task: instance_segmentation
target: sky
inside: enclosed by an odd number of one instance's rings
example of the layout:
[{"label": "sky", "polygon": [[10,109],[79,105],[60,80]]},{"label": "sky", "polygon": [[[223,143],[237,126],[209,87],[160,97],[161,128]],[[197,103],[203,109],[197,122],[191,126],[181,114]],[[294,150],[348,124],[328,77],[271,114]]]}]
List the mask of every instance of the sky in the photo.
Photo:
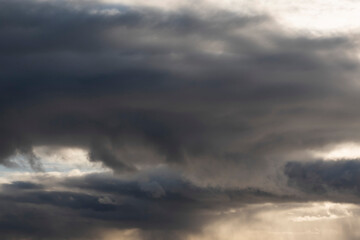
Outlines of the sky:
[{"label": "sky", "polygon": [[360,3],[352,0],[254,1],[212,0],[34,0],[0,0],[0,238],[6,240],[261,240],[352,240],[360,238],[360,100],[359,63]]}]

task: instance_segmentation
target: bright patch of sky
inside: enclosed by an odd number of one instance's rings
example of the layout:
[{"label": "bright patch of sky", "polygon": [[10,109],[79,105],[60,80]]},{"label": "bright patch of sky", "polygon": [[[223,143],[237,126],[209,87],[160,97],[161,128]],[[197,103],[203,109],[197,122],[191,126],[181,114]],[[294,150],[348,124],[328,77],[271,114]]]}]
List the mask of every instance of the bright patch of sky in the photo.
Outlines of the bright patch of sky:
[{"label": "bright patch of sky", "polygon": [[[359,239],[360,233],[357,227],[358,225],[359,207],[353,204],[348,204],[325,202],[308,203],[260,204],[249,205],[236,211],[231,211],[224,214],[222,219],[211,224],[204,229],[202,235],[193,235],[188,240],[212,240],[219,239],[236,240],[240,239],[247,240],[261,240],[265,239],[288,240],[300,240],[305,239],[309,240],[326,239],[330,240],[347,239]],[[349,229],[353,230],[351,232],[345,231]]]},{"label": "bright patch of sky", "polygon": [[138,0],[102,0],[105,2],[114,4],[122,4],[135,7],[136,6],[153,7],[172,11],[185,8],[204,13],[210,10],[215,11],[223,10],[251,15],[264,13],[270,15],[279,23],[290,30],[303,31],[316,35],[322,35],[346,33],[356,32],[360,27],[360,21],[358,21],[360,9],[360,1],[342,0],[311,0],[299,1],[277,0],[268,1],[264,0],[255,0],[251,1],[245,0],[224,0],[220,1],[214,0],[207,0],[197,1],[196,6],[193,1],[185,0],[150,0],[146,1]]},{"label": "bright patch of sky", "polygon": [[343,143],[331,146],[329,146],[325,148],[324,149],[311,151],[311,153],[314,157],[319,158],[326,160],[335,160],[333,161],[341,160],[356,159],[360,159],[360,143],[348,142],[350,143]]},{"label": "bright patch of sky", "polygon": [[[57,173],[55,172],[63,173],[76,172],[85,173],[98,172],[109,171],[109,169],[105,168],[101,163],[97,162],[93,162],[89,161],[88,154],[86,150],[80,148],[76,148],[56,147],[58,148],[43,146],[38,146],[33,149],[34,156],[33,157],[38,163],[41,167],[41,171],[48,173]],[[31,165],[29,161],[29,156],[18,153],[9,158],[9,162],[13,163],[13,167],[11,167],[0,165],[0,173],[14,173],[35,172]]]}]

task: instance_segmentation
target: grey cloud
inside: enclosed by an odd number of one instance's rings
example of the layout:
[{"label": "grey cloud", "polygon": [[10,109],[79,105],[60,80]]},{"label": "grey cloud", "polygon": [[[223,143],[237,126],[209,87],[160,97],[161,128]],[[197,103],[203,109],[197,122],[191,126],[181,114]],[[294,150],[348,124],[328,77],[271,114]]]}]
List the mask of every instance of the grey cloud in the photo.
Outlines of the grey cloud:
[{"label": "grey cloud", "polygon": [[[10,157],[17,153],[27,156],[34,169],[41,170],[41,166],[32,150],[34,146],[78,147],[89,151],[89,160],[102,163],[119,174],[129,174],[134,177],[125,179],[94,174],[77,178],[65,179],[57,185],[61,190],[20,182],[3,185],[0,202],[0,231],[5,239],[13,236],[39,239],[81,237],[87,238],[93,233],[87,229],[112,228],[138,228],[144,231],[144,238],[165,239],[170,236],[182,239],[188,232],[197,231],[216,214],[234,207],[252,203],[318,200],[345,201],[340,195],[345,192],[357,196],[357,162],[331,163],[286,163],[285,172],[290,187],[301,191],[300,197],[277,189],[281,184],[268,177],[270,171],[279,172],[293,152],[300,152],[338,142],[360,140],[359,130],[358,88],[355,82],[358,72],[358,61],[352,39],[346,36],[322,38],[292,35],[267,16],[240,16],[223,11],[201,15],[186,9],[170,12],[146,8],[137,8],[93,2],[31,1],[0,1],[0,162],[7,166],[17,165]],[[138,179],[143,170],[142,166],[154,167],[161,163],[175,171]],[[127,148],[140,155],[127,156]],[[145,156],[139,153],[145,149],[153,153]],[[75,225],[72,232],[61,231]],[[116,14],[106,14],[109,9]]]},{"label": "grey cloud", "polygon": [[[243,162],[256,168],[270,155],[282,154],[339,141],[360,139],[355,130],[358,126],[352,121],[358,117],[358,111],[350,104],[358,98],[351,86],[352,75],[357,73],[357,63],[350,53],[353,47],[349,39],[339,37],[326,39],[292,38],[266,16],[243,17],[225,12],[201,17],[190,11],[168,13],[150,9],[130,10],[123,6],[118,7],[119,14],[109,15],[101,11],[114,5],[85,4],[75,9],[71,4],[28,1],[24,3],[3,1],[1,20],[0,33],[3,37],[0,44],[3,52],[1,59],[1,128],[0,151],[3,160],[18,150],[38,145],[74,146],[90,149],[90,158],[118,171],[136,169],[132,162],[117,155],[123,145],[128,144],[148,147],[171,164],[175,163],[183,166],[208,159],[214,159],[214,166],[225,164],[231,169],[235,169],[233,162]],[[345,104],[350,107],[342,109],[337,107]],[[227,156],[238,156],[230,161]]]},{"label": "grey cloud", "polygon": [[30,182],[18,181],[13,182],[8,184],[4,184],[3,183],[2,188],[5,188],[7,190],[30,190],[37,189],[41,189],[44,187],[40,184],[38,184]]},{"label": "grey cloud", "polygon": [[306,163],[298,162],[290,162],[286,164],[284,171],[288,178],[288,183],[289,185],[298,189],[303,192],[314,195],[321,196],[330,200],[339,201],[346,201],[353,202],[359,197],[360,183],[359,173],[360,169],[360,162],[357,160],[344,160],[342,161],[327,161],[305,162]]},{"label": "grey cloud", "polygon": [[159,198],[166,195],[166,193],[164,189],[156,182],[144,182],[146,183],[141,183],[140,186],[141,190],[142,190],[149,193],[150,194],[154,197],[157,198]]},{"label": "grey cloud", "polygon": [[[92,174],[79,177],[72,177],[59,180],[50,184],[41,186],[33,182],[15,182],[3,185],[0,197],[0,205],[2,210],[0,214],[0,228],[5,230],[0,233],[1,237],[17,236],[28,237],[32,239],[62,239],[67,238],[75,240],[77,236],[91,239],[97,239],[100,232],[115,227],[119,229],[136,228],[142,230],[143,239],[155,239],[176,235],[181,239],[191,232],[199,232],[204,224],[211,221],[220,213],[232,207],[239,207],[251,203],[260,203],[268,201],[280,202],[293,199],[287,196],[281,196],[256,189],[226,189],[207,187],[200,187],[173,173],[163,170],[149,175],[146,182],[142,177],[130,179],[123,179],[106,174]],[[50,190],[62,186],[64,191]],[[52,228],[54,223],[55,220],[58,227]],[[85,227],[87,225],[91,226],[91,231]],[[160,195],[158,189],[162,189]],[[56,218],[51,215],[56,214]]]}]

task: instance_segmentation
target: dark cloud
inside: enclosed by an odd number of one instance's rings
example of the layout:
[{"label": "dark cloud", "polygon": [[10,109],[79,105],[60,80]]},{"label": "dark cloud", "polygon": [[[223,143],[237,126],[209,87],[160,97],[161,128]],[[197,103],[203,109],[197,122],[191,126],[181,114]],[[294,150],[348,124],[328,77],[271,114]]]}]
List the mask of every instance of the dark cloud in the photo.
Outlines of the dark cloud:
[{"label": "dark cloud", "polygon": [[302,191],[313,195],[320,196],[329,200],[354,202],[360,195],[360,180],[359,176],[360,168],[360,162],[357,160],[344,160],[342,161],[332,161],[300,162],[290,162],[285,165],[285,173],[288,178],[288,184]]},{"label": "dark cloud", "polygon": [[[7,167],[17,167],[17,161],[10,156],[25,156],[34,170],[41,172],[44,168],[34,150],[35,146],[81,148],[88,151],[90,161],[99,162],[115,171],[116,177],[95,174],[58,180],[54,183],[17,181],[3,185],[0,200],[0,233],[3,239],[18,239],[25,236],[34,239],[100,238],[94,232],[112,228],[136,228],[142,231],[144,239],[182,239],[191,231],[197,232],[217,215],[232,208],[255,203],[319,200],[346,201],[342,194],[358,197],[358,165],[357,161],[337,162],[288,162],[295,153],[340,142],[359,141],[359,111],[356,104],[359,100],[357,80],[358,61],[352,39],[345,36],[319,38],[288,32],[267,15],[243,16],[224,11],[204,13],[183,9],[168,12],[155,9],[101,3],[97,2],[0,0],[0,162]],[[154,168],[162,164],[174,170],[143,177],[144,169]],[[285,165],[286,187],[283,179],[276,179]],[[295,196],[289,189],[299,191]]]},{"label": "dark cloud", "polygon": [[[70,177],[50,184],[42,185],[32,182],[14,182],[10,184],[3,184],[0,196],[0,205],[2,210],[0,216],[0,228],[5,230],[0,233],[0,237],[15,236],[30,237],[36,239],[41,238],[62,239],[67,238],[74,239],[78,236],[86,236],[90,239],[98,239],[99,233],[105,229],[117,228],[121,229],[134,228],[143,229],[143,239],[157,239],[163,237],[169,237],[173,235],[184,236],[192,232],[199,232],[204,223],[212,221],[215,217],[233,207],[237,207],[251,203],[294,201],[288,196],[280,196],[257,189],[226,189],[210,187],[201,187],[197,186],[174,173],[163,171],[158,171],[147,176],[146,181],[141,177],[130,180],[122,179],[106,174],[91,174],[79,177]],[[88,223],[92,227],[91,231],[85,227]],[[63,187],[62,191],[52,189]],[[51,228],[54,223],[57,227]],[[36,178],[33,180],[42,181]],[[52,216],[57,213],[57,217]]]},{"label": "dark cloud", "polygon": [[37,189],[41,189],[44,187],[40,184],[38,184],[30,182],[18,181],[16,181],[9,184],[3,184],[2,186],[3,190],[5,188],[7,190],[30,190]]},{"label": "dark cloud", "polygon": [[[189,164],[200,159],[228,160],[228,156],[237,156],[235,161],[246,162],[255,166],[268,155],[287,152],[344,140],[356,140],[360,137],[354,131],[357,127],[353,120],[358,114],[354,108],[338,109],[338,105],[348,104],[358,98],[351,87],[351,75],[356,73],[357,65],[351,55],[352,46],[350,41],[345,38],[312,39],[304,37],[294,38],[289,36],[266,16],[244,17],[225,12],[202,16],[187,10],[171,13],[150,9],[131,10],[126,7],[94,3],[74,5],[58,2],[2,1],[0,34],[1,68],[1,127],[0,151],[3,161],[13,153],[39,145],[74,146],[90,149],[90,160],[101,161],[107,166],[119,171],[135,169],[134,163],[118,156],[122,146],[129,144],[136,147],[146,146],[170,163]],[[106,14],[110,9],[117,14]],[[42,169],[33,164],[35,169]]]}]

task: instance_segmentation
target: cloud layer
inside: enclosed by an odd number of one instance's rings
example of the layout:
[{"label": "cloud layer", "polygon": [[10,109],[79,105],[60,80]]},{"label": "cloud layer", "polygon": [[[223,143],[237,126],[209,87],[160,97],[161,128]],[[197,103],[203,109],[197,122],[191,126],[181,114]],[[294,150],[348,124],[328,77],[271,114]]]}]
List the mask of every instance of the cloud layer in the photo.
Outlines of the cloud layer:
[{"label": "cloud layer", "polygon": [[6,239],[20,239],[25,236],[34,239],[88,239],[106,229],[138,229],[143,239],[183,239],[191,233],[198,232],[225,212],[252,204],[322,201],[354,202],[358,200],[358,161],[327,162],[319,161],[308,151],[326,147],[332,144],[360,141],[358,100],[359,96],[357,47],[352,36],[317,37],[288,31],[277,24],[273,16],[263,14],[243,15],[223,10],[199,11],[182,8],[169,11],[146,7],[86,1],[0,1],[0,163],[9,168],[20,167],[18,156],[25,158],[36,172],[47,172],[36,149],[47,148],[54,153],[60,148],[81,149],[87,153],[90,162],[100,163],[114,173],[84,174],[80,177],[66,177],[50,178],[46,184],[37,178],[30,181],[23,176],[2,185],[0,200],[0,233]]}]

